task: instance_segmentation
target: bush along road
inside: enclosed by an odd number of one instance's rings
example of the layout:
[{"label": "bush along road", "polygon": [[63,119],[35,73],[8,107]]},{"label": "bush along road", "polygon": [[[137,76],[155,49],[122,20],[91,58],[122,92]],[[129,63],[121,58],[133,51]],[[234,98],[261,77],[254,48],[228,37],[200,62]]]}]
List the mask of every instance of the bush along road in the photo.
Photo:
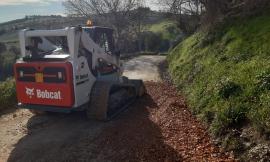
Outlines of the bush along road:
[{"label": "bush along road", "polygon": [[[169,162],[180,161],[234,161],[232,155],[224,151],[213,143],[204,126],[194,117],[187,106],[183,97],[177,94],[176,89],[169,83],[160,81],[146,81],[147,94],[143,97],[139,99],[126,111],[110,122],[99,122],[87,120],[83,112],[79,112],[68,114],[58,114],[32,115],[28,110],[16,110],[15,112],[2,115],[0,119],[0,161],[7,161],[11,162],[16,161],[26,162],[31,161],[114,161],[148,161],[152,162],[165,161]],[[137,61],[137,66],[145,65],[144,72],[151,66],[151,74],[155,68],[158,74],[158,67],[165,58],[156,60],[156,56],[149,56],[146,62],[142,61]],[[139,68],[129,68],[130,72]],[[139,58],[134,58],[133,63],[137,59],[142,60]],[[146,79],[151,80],[151,78]]]}]

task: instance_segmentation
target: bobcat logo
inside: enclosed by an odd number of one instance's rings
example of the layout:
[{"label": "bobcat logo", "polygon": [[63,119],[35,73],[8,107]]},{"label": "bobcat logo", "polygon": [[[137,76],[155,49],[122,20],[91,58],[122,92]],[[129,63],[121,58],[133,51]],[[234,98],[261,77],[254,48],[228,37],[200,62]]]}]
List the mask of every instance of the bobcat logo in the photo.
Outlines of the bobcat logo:
[{"label": "bobcat logo", "polygon": [[29,96],[30,100],[34,95],[34,88],[32,89],[26,87],[26,92],[27,96]]}]

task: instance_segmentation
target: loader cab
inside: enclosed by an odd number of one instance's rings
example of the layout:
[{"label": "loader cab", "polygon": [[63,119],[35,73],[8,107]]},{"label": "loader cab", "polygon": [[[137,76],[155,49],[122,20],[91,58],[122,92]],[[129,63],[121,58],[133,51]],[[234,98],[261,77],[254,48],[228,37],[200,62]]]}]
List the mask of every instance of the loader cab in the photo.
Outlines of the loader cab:
[{"label": "loader cab", "polygon": [[[107,80],[116,82],[119,80],[119,76],[121,72],[120,56],[120,52],[117,51],[115,47],[113,36],[113,29],[105,27],[93,26],[91,27],[83,27],[84,32],[92,39],[92,43],[95,43],[93,44],[89,44],[90,48],[88,51],[89,54],[84,54],[87,60],[88,64],[92,70],[92,74],[99,80],[107,81]],[[92,49],[91,51],[91,47],[93,47]],[[80,56],[80,51],[79,54]]]},{"label": "loader cab", "polygon": [[89,35],[97,45],[98,45],[102,48],[106,50],[104,51],[108,54],[114,55],[118,55],[119,52],[116,49],[114,44],[113,33],[113,29],[104,27],[95,26],[93,27],[85,27],[83,28]]},{"label": "loader cab", "polygon": [[25,53],[27,55],[23,57],[24,62],[25,61],[58,61],[65,60],[70,57],[69,56],[70,50],[69,52],[68,40],[66,36],[34,36],[30,37],[26,37]]}]

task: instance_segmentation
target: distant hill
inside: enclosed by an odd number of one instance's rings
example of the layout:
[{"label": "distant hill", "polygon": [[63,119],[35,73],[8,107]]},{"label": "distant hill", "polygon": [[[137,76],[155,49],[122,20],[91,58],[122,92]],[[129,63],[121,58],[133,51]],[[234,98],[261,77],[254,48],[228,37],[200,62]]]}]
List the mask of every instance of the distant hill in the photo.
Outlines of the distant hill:
[{"label": "distant hill", "polygon": [[[3,23],[0,23],[0,42],[9,43],[13,43],[18,41],[18,31],[24,29],[28,28],[35,29],[57,29],[64,28],[68,26],[73,26],[84,25],[88,19],[89,18],[83,17],[65,17],[58,15],[44,16],[34,15],[32,16],[27,16],[23,19],[19,19]],[[148,23],[152,24],[163,20],[165,13],[156,12],[152,10],[149,16]],[[95,25],[100,25],[98,20],[101,17],[93,15],[91,19],[98,24]]]},{"label": "distant hill", "polygon": [[5,23],[0,24],[0,42],[11,43],[18,41],[18,36],[17,34],[19,30],[28,28],[35,29],[56,29],[63,28],[67,26],[75,26],[83,24],[86,22],[87,18],[81,17],[67,17],[57,16],[51,15],[53,16],[26,16],[25,18],[7,22]]}]

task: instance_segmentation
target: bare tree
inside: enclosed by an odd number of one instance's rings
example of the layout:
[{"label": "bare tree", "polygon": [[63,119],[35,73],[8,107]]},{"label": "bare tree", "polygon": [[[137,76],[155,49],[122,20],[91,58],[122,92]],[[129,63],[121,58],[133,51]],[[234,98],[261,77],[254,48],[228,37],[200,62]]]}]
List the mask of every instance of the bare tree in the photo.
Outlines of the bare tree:
[{"label": "bare tree", "polygon": [[243,17],[266,10],[270,8],[270,0],[159,0],[160,4],[168,11],[175,15],[178,20],[180,28],[186,33],[189,26],[186,26],[187,23],[183,20],[185,15],[192,15],[198,18],[203,16],[202,23],[206,26],[215,26],[216,23],[221,22],[226,18],[237,17],[242,16]]},{"label": "bare tree", "polygon": [[116,32],[116,38],[119,39],[121,38],[123,34],[130,24],[129,20],[130,12],[135,9],[138,5],[139,0],[65,0],[63,3],[70,16],[82,16],[86,17],[91,18],[98,15],[102,19],[102,23],[105,25],[110,26],[114,28]]},{"label": "bare tree", "polygon": [[136,9],[136,11],[135,9],[131,15],[132,30],[134,34],[136,41],[137,39],[138,45],[138,50],[141,51],[142,51],[142,44],[143,42],[142,38],[142,34],[146,25],[145,25],[148,20],[150,12],[151,12],[150,8],[142,6],[141,6]]},{"label": "bare tree", "polygon": [[248,16],[261,11],[269,9],[270,5],[270,1],[268,0],[218,0],[200,0],[200,1],[205,8],[205,10],[204,21],[208,24],[212,24],[221,21],[225,18],[237,17],[241,16],[243,17]]}]

